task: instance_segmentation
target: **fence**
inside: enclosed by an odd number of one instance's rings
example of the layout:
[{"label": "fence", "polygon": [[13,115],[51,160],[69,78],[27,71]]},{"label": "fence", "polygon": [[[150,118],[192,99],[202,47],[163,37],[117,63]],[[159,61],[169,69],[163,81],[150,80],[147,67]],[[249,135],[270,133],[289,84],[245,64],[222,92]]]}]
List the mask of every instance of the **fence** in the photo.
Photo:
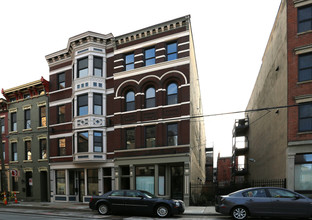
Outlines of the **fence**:
[{"label": "fence", "polygon": [[200,184],[191,184],[190,189],[191,194],[190,197],[190,205],[197,206],[207,206],[214,205],[215,197],[218,195],[225,195],[238,190],[250,187],[277,187],[286,188],[286,179],[274,179],[272,180],[252,180],[248,182],[240,183],[231,183],[227,185],[220,187],[219,188],[217,184],[212,183]]}]

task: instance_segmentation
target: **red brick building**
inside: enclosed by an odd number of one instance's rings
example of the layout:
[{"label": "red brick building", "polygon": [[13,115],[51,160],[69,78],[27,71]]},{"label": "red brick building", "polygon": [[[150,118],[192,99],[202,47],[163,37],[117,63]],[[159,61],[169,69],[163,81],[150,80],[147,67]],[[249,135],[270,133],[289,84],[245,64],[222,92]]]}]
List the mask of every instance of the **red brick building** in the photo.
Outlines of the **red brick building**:
[{"label": "red brick building", "polygon": [[219,187],[229,186],[232,180],[232,157],[220,157],[220,153],[218,154],[217,163],[217,182]]},{"label": "red brick building", "polygon": [[256,109],[263,108],[264,111],[252,112],[248,113],[249,123],[249,129],[247,133],[249,144],[249,150],[246,158],[254,158],[256,162],[249,166],[249,178],[253,179],[257,178],[274,179],[287,179],[287,188],[301,192],[310,195],[312,194],[312,79],[312,0],[282,0],[265,52],[263,56],[262,65],[252,94],[247,109]]},{"label": "red brick building", "polygon": [[112,189],[145,189],[161,197],[183,199],[188,205],[190,198],[190,184],[199,179],[205,180],[205,129],[202,120],[191,116],[202,115],[202,109],[195,55],[189,15],[116,37],[111,34],[105,35],[92,32],[85,32],[69,39],[67,49],[45,56],[50,68],[50,126],[52,130],[50,136],[51,149],[50,154],[51,182],[51,197],[53,201],[87,201],[93,194],[101,194]]}]

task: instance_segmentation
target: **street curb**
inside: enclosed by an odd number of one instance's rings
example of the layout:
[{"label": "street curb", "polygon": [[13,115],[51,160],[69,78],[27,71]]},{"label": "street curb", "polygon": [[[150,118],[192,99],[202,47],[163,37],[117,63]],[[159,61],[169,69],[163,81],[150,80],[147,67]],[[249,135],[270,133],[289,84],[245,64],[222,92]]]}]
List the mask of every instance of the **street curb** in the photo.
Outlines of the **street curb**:
[{"label": "street curb", "polygon": [[[62,207],[58,207],[52,206],[54,207],[47,205],[48,206],[42,205],[38,206],[30,205],[26,205],[18,203],[16,204],[11,204],[5,205],[2,203],[0,203],[0,207],[2,207],[12,209],[16,208],[19,209],[31,209],[50,210],[61,210],[66,211],[64,210],[72,211],[76,211],[90,213],[94,211],[95,210],[91,210],[86,204],[86,207],[81,208],[81,205],[76,207],[77,208],[71,208],[63,206]],[[189,212],[185,213],[185,211],[182,215],[188,216],[192,215],[199,216],[221,216],[221,214],[217,213],[207,213]]]}]

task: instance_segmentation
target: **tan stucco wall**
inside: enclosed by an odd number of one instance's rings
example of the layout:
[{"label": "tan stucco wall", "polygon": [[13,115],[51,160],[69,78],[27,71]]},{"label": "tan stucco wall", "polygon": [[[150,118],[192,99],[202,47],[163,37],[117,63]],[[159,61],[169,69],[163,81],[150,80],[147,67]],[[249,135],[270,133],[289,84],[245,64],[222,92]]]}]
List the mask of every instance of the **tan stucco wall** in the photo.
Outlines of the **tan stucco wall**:
[{"label": "tan stucco wall", "polygon": [[[256,160],[255,164],[249,162],[249,179],[271,179],[286,178],[286,168],[287,130],[287,108],[279,108],[277,113],[277,109],[266,110],[247,113],[250,125],[248,137],[249,141],[249,150],[248,157]],[[262,60],[262,64],[251,96],[247,108],[247,110],[280,106],[287,106],[287,45],[286,32],[287,28],[286,23],[286,9],[285,0],[281,5],[278,13]]]},{"label": "tan stucco wall", "polygon": [[[191,100],[190,109],[191,118],[190,121],[190,142],[191,148],[190,152],[191,160],[190,168],[191,172],[191,183],[204,183],[205,179],[205,164],[206,160],[205,156],[206,138],[205,132],[204,117],[195,117],[197,116],[201,116],[203,115],[201,95],[200,91],[199,78],[197,68],[193,38],[192,33],[190,34],[190,80],[190,102]],[[189,28],[190,32],[191,32],[191,28]]]}]

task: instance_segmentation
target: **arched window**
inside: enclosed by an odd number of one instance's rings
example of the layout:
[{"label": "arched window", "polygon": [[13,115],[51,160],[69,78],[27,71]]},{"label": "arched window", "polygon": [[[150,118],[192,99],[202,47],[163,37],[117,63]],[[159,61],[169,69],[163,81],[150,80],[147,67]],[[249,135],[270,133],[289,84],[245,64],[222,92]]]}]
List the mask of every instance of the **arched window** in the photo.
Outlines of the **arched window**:
[{"label": "arched window", "polygon": [[156,105],[155,92],[155,88],[151,87],[150,87],[146,90],[145,97],[145,107],[148,108],[155,107]]},{"label": "arched window", "polygon": [[128,91],[126,94],[126,111],[136,110],[135,109],[135,95],[133,91]]},{"label": "arched window", "polygon": [[178,87],[176,83],[172,83],[168,85],[167,90],[167,105],[176,104],[178,103]]}]

